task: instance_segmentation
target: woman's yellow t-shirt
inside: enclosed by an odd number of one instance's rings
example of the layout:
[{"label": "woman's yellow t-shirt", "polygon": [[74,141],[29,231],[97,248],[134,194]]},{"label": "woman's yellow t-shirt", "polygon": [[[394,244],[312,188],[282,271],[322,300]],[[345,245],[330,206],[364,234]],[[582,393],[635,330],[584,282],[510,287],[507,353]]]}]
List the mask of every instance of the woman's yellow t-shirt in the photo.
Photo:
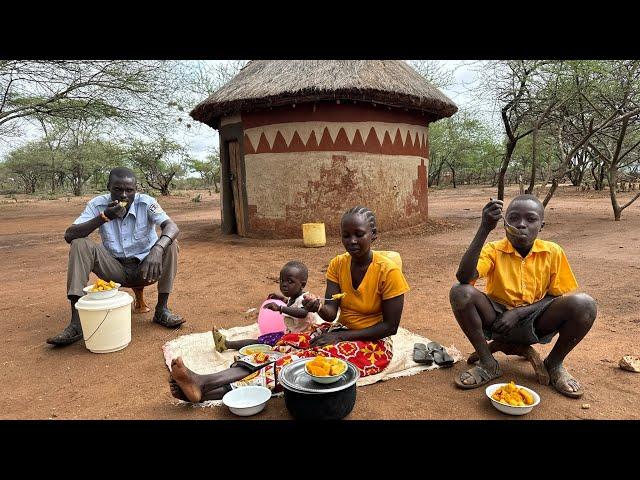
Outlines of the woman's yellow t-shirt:
[{"label": "woman's yellow t-shirt", "polygon": [[408,292],[410,288],[398,265],[377,251],[373,251],[373,258],[358,289],[353,288],[351,273],[351,257],[348,252],[334,257],[329,264],[326,275],[327,280],[337,283],[346,295],[341,301],[339,322],[350,329],[363,329],[382,322],[382,301],[393,298]]}]

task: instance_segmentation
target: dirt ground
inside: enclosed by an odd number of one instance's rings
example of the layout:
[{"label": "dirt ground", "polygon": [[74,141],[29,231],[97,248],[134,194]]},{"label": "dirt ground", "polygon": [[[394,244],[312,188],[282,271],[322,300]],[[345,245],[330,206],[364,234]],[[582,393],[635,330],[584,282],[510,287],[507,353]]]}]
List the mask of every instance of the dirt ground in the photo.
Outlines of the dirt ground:
[{"label": "dirt ground", "polygon": [[[3,341],[1,378],[0,419],[236,419],[225,407],[203,408],[175,404],[170,397],[161,346],[167,341],[186,334],[207,331],[214,322],[224,328],[250,323],[242,313],[259,305],[269,292],[276,291],[279,266],[291,259],[300,259],[310,267],[309,289],[324,292],[324,272],[330,258],[343,251],[338,236],[329,236],[326,248],[304,249],[301,240],[260,240],[221,235],[218,195],[203,195],[201,203],[191,202],[192,194],[187,193],[160,199],[161,204],[181,228],[179,270],[169,306],[188,320],[179,330],[167,330],[151,322],[152,313],[132,316],[132,342],[120,352],[100,355],[89,352],[82,341],[61,349],[46,344],[44,339],[59,332],[68,322],[69,308],[65,293],[68,246],[63,239],[63,232],[82,210],[89,197],[56,200],[0,199],[0,253],[3,275],[0,331]],[[637,402],[640,391],[640,375],[619,369],[617,363],[623,354],[640,354],[640,201],[626,209],[621,222],[614,222],[607,194],[566,190],[558,192],[548,207],[541,238],[556,241],[565,249],[581,289],[596,298],[599,308],[595,326],[567,359],[566,366],[587,388],[583,399],[573,401],[538,383],[528,362],[498,354],[504,373],[503,378],[534,388],[543,400],[526,419],[640,419]],[[467,356],[472,350],[449,309],[448,295],[458,263],[479,224],[481,209],[495,189],[464,188],[429,191],[429,223],[400,232],[382,232],[375,248],[400,251],[412,291],[406,296],[402,326],[446,345],[454,345]],[[481,389],[462,391],[456,388],[452,379],[467,367],[463,361],[453,367],[358,388],[357,404],[348,419],[513,419],[495,411]],[[282,398],[274,398],[256,419],[291,419]],[[156,289],[150,286],[145,292],[151,306],[155,305]],[[495,230],[488,240],[498,239],[501,231]],[[544,356],[551,347],[536,346]],[[508,188],[507,200],[517,192]],[[620,194],[623,201],[632,194]]]}]

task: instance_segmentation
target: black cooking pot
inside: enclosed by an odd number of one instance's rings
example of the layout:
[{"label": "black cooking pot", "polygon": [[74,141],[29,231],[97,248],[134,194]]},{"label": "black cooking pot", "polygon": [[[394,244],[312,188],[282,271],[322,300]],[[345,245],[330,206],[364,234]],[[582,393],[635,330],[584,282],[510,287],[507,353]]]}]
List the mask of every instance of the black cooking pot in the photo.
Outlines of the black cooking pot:
[{"label": "black cooking pot", "polygon": [[307,393],[289,388],[283,384],[286,407],[294,418],[298,420],[340,420],[349,414],[352,410],[355,404],[356,398],[356,384],[354,383],[346,388],[338,391],[325,393]]}]

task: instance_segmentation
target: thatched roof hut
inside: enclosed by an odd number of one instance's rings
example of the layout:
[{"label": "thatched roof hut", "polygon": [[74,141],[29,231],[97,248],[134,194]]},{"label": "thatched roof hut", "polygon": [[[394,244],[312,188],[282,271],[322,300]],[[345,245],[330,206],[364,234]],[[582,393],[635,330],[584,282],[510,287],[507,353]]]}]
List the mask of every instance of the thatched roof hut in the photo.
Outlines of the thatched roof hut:
[{"label": "thatched roof hut", "polygon": [[329,233],[338,233],[341,212],[356,204],[365,205],[375,210],[381,230],[398,228],[422,222],[427,219],[428,163],[428,124],[458,111],[456,105],[403,61],[381,60],[295,60],[275,61],[260,60],[249,62],[235,77],[192,110],[191,117],[219,130],[220,142],[223,232],[249,236],[300,236],[302,222],[326,222]]},{"label": "thatched roof hut", "polygon": [[457,112],[458,108],[449,98],[428,82],[404,61],[388,60],[256,60],[248,63],[238,75],[193,109],[190,115],[195,119],[218,129],[220,118],[240,111],[247,112],[262,108],[327,100],[350,100],[374,103],[391,107],[404,108],[423,112],[429,116],[431,121],[450,116]]}]

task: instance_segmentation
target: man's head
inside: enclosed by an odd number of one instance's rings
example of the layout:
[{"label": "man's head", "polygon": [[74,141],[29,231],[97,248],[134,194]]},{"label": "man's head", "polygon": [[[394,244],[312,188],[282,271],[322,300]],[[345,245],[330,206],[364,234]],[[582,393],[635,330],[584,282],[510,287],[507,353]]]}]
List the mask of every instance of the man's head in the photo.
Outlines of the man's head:
[{"label": "man's head", "polygon": [[107,185],[107,189],[110,191],[112,200],[125,201],[129,202],[127,208],[133,203],[135,197],[137,181],[135,174],[131,169],[124,167],[116,167],[110,171]]},{"label": "man's head", "polygon": [[280,272],[279,280],[281,293],[285,296],[290,297],[296,297],[300,295],[306,285],[308,278],[308,269],[304,263],[297,261],[290,261],[283,266]]},{"label": "man's head", "polygon": [[521,232],[521,236],[512,234],[507,231],[507,237],[514,247],[525,249],[530,248],[533,244],[544,224],[544,207],[542,203],[535,195],[525,194],[514,197],[508,206],[504,216],[506,221]]}]

